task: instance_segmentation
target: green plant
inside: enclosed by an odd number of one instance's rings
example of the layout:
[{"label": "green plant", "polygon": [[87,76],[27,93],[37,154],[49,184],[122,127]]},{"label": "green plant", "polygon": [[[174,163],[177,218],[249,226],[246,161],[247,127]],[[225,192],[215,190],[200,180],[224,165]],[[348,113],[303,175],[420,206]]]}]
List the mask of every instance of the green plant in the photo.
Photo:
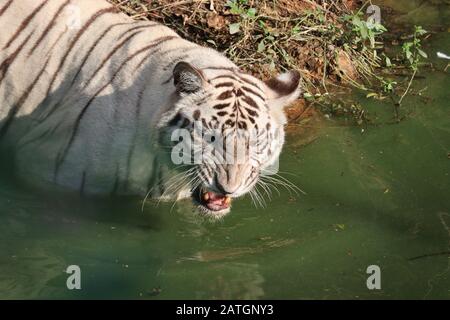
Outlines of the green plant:
[{"label": "green plant", "polygon": [[427,54],[422,50],[421,38],[420,37],[428,33],[420,26],[415,26],[415,28],[412,41],[408,41],[404,43],[402,47],[402,51],[412,70],[416,71],[421,60],[421,58],[428,58]]},{"label": "green plant", "polygon": [[331,97],[327,95],[325,95],[316,99],[314,103],[318,104],[321,111],[325,116],[326,118],[337,117],[344,117],[352,121],[357,125],[361,126],[362,125],[370,122],[370,119],[368,118],[364,109],[360,104],[350,100],[346,100],[335,97]]},{"label": "green plant", "polygon": [[377,37],[388,30],[380,23],[369,20],[365,20],[362,12],[358,12],[352,15],[344,15],[343,18],[344,21],[350,23],[351,29],[356,35],[353,40],[354,44],[361,43],[366,46],[366,42],[370,42],[370,48],[374,48],[377,43]]},{"label": "green plant", "polygon": [[409,66],[413,72],[407,87],[405,91],[398,101],[397,105],[400,106],[403,100],[409,91],[413,81],[418,71],[420,62],[421,62],[422,58],[428,58],[427,54],[422,50],[421,37],[428,33],[420,26],[414,26],[414,31],[412,39],[413,40],[403,43],[402,47],[402,51],[406,60],[409,64]]},{"label": "green plant", "polygon": [[[252,7],[248,8],[248,1],[246,0],[228,0],[225,6],[229,8],[231,14],[238,15],[243,19],[256,19],[257,9],[253,8]],[[241,28],[241,22],[237,22],[229,25],[229,33],[231,34],[235,34],[239,32]]]},{"label": "green plant", "polygon": [[383,92],[387,93],[391,93],[394,92],[395,87],[398,83],[395,81],[391,79],[383,79],[382,82],[382,86]]},{"label": "green plant", "polygon": [[[328,1],[304,1],[309,3],[304,9],[296,10],[282,2],[266,0],[259,1],[241,0],[225,0],[223,5],[217,5],[210,21],[204,18],[212,11],[209,2],[156,0],[152,1],[136,0],[111,0],[133,17],[147,17],[161,21],[175,29],[187,39],[217,48],[243,69],[263,78],[267,78],[277,73],[293,69],[299,70],[302,74],[302,86],[304,90],[304,98],[312,105],[326,105],[336,103],[337,96],[349,91],[353,87],[366,91],[366,97],[380,100],[390,98],[395,102],[399,99],[400,88],[407,87],[396,77],[404,75],[405,67],[412,72],[411,83],[426,53],[421,48],[421,37],[427,32],[419,27],[415,28],[415,33],[400,48],[401,59],[396,55],[389,56],[383,50],[390,45],[385,40],[391,38],[385,27],[364,14],[366,6],[372,3],[368,0],[357,12],[350,11],[344,0]],[[335,106],[327,111],[331,114],[353,116],[359,124],[363,113],[355,112],[354,102],[341,98],[340,107]],[[183,12],[181,20],[179,14],[173,12]],[[398,105],[396,105],[396,114],[398,119]],[[409,91],[409,84],[404,96]]]}]

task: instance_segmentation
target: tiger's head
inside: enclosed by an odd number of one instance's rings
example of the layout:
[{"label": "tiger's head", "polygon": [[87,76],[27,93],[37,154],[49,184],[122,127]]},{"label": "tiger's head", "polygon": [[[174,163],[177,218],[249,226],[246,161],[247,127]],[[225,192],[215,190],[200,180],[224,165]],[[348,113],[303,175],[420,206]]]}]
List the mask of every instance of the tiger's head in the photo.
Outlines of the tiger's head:
[{"label": "tiger's head", "polygon": [[264,82],[235,68],[222,69],[218,72],[211,72],[197,68],[186,62],[179,62],[173,70],[174,92],[174,104],[163,116],[159,124],[171,146],[171,160],[182,170],[174,184],[189,189],[188,193],[203,212],[214,217],[221,217],[230,211],[232,199],[248,193],[254,198],[259,197],[253,191],[260,179],[269,172],[274,170],[284,143],[284,127],[286,120],[283,108],[298,98],[300,91],[299,87],[300,75],[297,71],[290,71]]}]

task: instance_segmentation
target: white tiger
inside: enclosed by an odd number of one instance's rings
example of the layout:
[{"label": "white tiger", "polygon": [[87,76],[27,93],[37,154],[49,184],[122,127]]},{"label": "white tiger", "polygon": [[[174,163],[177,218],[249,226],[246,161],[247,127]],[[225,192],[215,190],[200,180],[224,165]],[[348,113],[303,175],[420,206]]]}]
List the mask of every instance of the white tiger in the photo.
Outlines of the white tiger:
[{"label": "white tiger", "polygon": [[[172,30],[155,22],[135,21],[120,12],[112,4],[102,0],[0,0],[0,139],[2,155],[14,161],[14,170],[19,176],[35,183],[51,183],[87,194],[130,194],[177,199],[191,196],[204,212],[213,216],[221,216],[229,211],[231,200],[252,190],[264,169],[278,159],[284,140],[283,125],[287,122],[282,108],[299,96],[299,72],[291,71],[265,82],[248,75],[217,51],[194,44],[181,38]],[[273,135],[266,135],[262,152],[265,156],[256,164],[212,164],[204,162],[190,166],[178,166],[171,163],[167,144],[167,134],[178,128],[191,129],[196,120],[207,127],[248,130],[281,128],[279,139],[273,144]]]}]

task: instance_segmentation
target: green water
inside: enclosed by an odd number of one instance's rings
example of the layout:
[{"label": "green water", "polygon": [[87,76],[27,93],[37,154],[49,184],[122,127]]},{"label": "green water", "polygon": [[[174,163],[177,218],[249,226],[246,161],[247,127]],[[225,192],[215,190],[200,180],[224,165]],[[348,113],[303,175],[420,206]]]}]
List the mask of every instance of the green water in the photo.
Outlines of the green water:
[{"label": "green water", "polygon": [[[447,62],[434,58],[437,50],[450,54],[449,32],[432,35],[426,48],[436,69],[422,74],[414,88],[426,88],[422,97],[414,96],[406,99],[400,112],[408,117],[398,124],[392,124],[392,104],[360,98],[361,103],[369,110],[377,125],[365,127],[344,126],[338,119],[323,120],[317,140],[300,148],[290,139],[282,156],[281,170],[293,182],[308,193],[304,196],[275,193],[265,209],[255,209],[248,198],[236,201],[231,214],[219,223],[208,223],[194,215],[188,202],[155,205],[149,202],[142,213],[140,202],[135,199],[119,199],[104,201],[41,195],[4,177],[0,186],[0,298],[102,298],[183,299],[194,298],[305,299],[450,298],[450,255],[439,255],[413,260],[407,259],[422,255],[450,251],[450,77],[443,70]],[[67,274],[63,271],[71,264],[80,265],[82,289],[70,291],[66,288]],[[366,267],[377,264],[381,269],[381,290],[368,290],[366,286]]]}]

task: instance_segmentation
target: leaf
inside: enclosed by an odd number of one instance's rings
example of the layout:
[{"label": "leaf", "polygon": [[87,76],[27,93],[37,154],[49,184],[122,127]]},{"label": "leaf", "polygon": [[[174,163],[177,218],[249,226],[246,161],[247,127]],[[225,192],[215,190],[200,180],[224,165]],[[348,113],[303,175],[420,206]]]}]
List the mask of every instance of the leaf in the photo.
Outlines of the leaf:
[{"label": "leaf", "polygon": [[412,56],[412,55],[411,51],[408,50],[404,53],[406,54],[406,58],[409,60]]},{"label": "leaf", "polygon": [[308,101],[312,101],[314,100],[314,96],[310,93],[309,92],[305,92],[303,95],[304,98]]},{"label": "leaf", "polygon": [[421,49],[417,49],[417,50],[419,54],[420,55],[424,58],[427,59],[428,57],[426,53],[422,50]]},{"label": "leaf", "polygon": [[391,61],[389,57],[385,56],[385,62],[387,67],[391,67],[392,65]]},{"label": "leaf", "polygon": [[240,30],[240,23],[234,23],[229,25],[229,33],[231,34],[235,34],[239,32]]},{"label": "leaf", "polygon": [[421,27],[423,26],[415,26],[415,33],[420,36],[425,35],[423,34],[429,33],[424,29]]},{"label": "leaf", "polygon": [[234,15],[239,15],[243,13],[242,10],[236,0],[231,0],[226,3],[225,6],[230,8],[230,13]]},{"label": "leaf", "polygon": [[272,60],[269,66],[270,70],[275,70],[276,68],[275,62]]},{"label": "leaf", "polygon": [[261,40],[258,45],[258,47],[257,51],[260,53],[264,51],[265,49],[265,45],[264,40]]},{"label": "leaf", "polygon": [[257,12],[255,8],[251,8],[247,10],[247,16],[251,17],[252,18],[256,17],[256,12]]}]

